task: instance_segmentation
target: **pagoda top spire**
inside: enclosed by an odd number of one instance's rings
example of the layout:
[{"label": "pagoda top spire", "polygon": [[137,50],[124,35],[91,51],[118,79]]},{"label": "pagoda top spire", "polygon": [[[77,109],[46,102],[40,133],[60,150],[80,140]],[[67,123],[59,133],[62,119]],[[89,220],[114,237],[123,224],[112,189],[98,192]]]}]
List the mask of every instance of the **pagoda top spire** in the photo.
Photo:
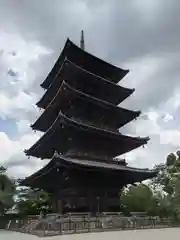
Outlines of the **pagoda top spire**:
[{"label": "pagoda top spire", "polygon": [[85,46],[84,35],[84,31],[82,29],[81,33],[80,46],[81,49],[84,50],[85,50]]}]

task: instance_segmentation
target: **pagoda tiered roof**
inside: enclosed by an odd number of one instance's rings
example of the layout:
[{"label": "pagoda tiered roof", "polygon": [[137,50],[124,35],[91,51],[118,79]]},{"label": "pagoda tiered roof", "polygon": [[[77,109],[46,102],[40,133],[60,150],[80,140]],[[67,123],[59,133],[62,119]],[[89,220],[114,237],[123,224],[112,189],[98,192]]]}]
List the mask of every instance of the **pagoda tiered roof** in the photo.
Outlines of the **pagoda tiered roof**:
[{"label": "pagoda tiered roof", "polygon": [[45,93],[42,97],[37,103],[37,106],[41,108],[46,108],[48,105],[52,100],[58,91],[63,81],[65,81],[71,86],[87,94],[111,103],[117,105],[133,93],[135,89],[131,89],[123,87],[112,82],[106,79],[100,77],[90,72],[89,72],[70,61],[66,58],[63,63],[60,70]]},{"label": "pagoda tiered roof", "polygon": [[100,59],[93,55],[85,51],[76,45],[69,39],[68,38],[63,49],[59,57],[51,71],[48,75],[44,82],[40,85],[44,88],[47,89],[51,84],[54,79],[57,75],[60,69],[63,62],[64,62],[65,58],[67,58],[72,62],[76,63],[79,66],[90,72],[91,72],[96,75],[104,78],[115,83],[118,83],[129,71],[130,70],[125,70],[117,67]]},{"label": "pagoda tiered roof", "polygon": [[[121,188],[122,185],[131,184],[135,182],[140,182],[146,179],[156,176],[157,170],[142,169],[138,168],[130,167],[126,166],[124,163],[113,160],[104,162],[100,161],[96,161],[89,159],[80,160],[75,158],[69,158],[58,154],[54,154],[52,160],[44,167],[35,173],[24,180],[22,184],[41,188],[52,192],[56,188],[62,188],[63,190],[65,184],[68,184],[72,186],[72,182],[76,179],[77,182],[77,176],[74,180],[74,175],[72,171],[77,169],[79,177],[79,181],[81,181],[81,174],[89,176],[88,172],[97,172],[106,174],[106,179],[103,179],[104,182],[108,186]],[[103,174],[101,177],[103,178]]]},{"label": "pagoda tiered roof", "polygon": [[36,156],[42,158],[51,158],[55,150],[60,153],[64,153],[74,146],[87,144],[88,148],[92,149],[102,149],[106,153],[108,153],[104,155],[110,155],[113,157],[125,153],[143,145],[147,144],[149,138],[132,137],[123,135],[117,132],[109,131],[110,130],[105,130],[92,126],[86,124],[75,120],[66,116],[61,112],[60,112],[58,116],[52,125],[44,135],[28,150],[26,150],[26,155]]},{"label": "pagoda tiered roof", "polygon": [[[60,110],[66,113],[70,117],[77,119],[81,119],[82,120],[90,125],[98,126],[99,128],[103,127],[106,129],[113,129],[115,130],[121,127],[136,118],[140,115],[140,111],[135,111],[124,109],[126,108],[118,107],[110,103],[94,97],[75,89],[68,84],[64,81],[63,81],[57,93],[51,102],[40,116],[32,126],[33,129],[43,131],[47,131],[49,127],[53,124]],[[82,110],[77,111],[78,107]]]}]

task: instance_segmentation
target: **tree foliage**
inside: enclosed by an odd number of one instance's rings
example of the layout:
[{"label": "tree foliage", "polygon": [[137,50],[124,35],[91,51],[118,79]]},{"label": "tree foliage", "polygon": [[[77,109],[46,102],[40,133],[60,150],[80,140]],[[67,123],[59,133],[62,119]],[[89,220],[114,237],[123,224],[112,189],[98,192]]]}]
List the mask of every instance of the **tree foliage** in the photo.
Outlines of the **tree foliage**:
[{"label": "tree foliage", "polygon": [[127,212],[145,212],[150,215],[157,215],[163,217],[172,216],[177,219],[180,219],[180,150],[176,154],[170,153],[167,157],[165,164],[161,164],[154,167],[158,170],[158,175],[148,184],[150,185],[140,184],[137,186],[131,186],[122,193],[121,200],[123,210]]},{"label": "tree foliage", "polygon": [[13,207],[14,203],[15,186],[13,181],[6,175],[6,169],[4,167],[0,167],[0,215],[4,215],[7,211],[8,210]]},{"label": "tree foliage", "polygon": [[177,151],[176,154],[172,153],[168,155],[164,168],[162,168],[157,177],[155,180],[155,182],[160,184],[161,185],[163,190],[167,196],[169,200],[171,208],[172,214],[177,217],[176,218],[180,219],[180,151]]},{"label": "tree foliage", "polygon": [[147,185],[143,184],[140,184],[136,186],[131,186],[126,190],[122,193],[121,200],[122,207],[128,211],[129,212],[146,212],[151,206],[151,200],[153,196],[153,194],[151,190]]},{"label": "tree foliage", "polygon": [[51,207],[50,206],[50,199],[47,193],[42,190],[37,189],[25,188],[19,188],[17,192],[17,196],[16,207],[20,214],[25,215],[29,215],[40,214],[41,212],[50,211]]}]

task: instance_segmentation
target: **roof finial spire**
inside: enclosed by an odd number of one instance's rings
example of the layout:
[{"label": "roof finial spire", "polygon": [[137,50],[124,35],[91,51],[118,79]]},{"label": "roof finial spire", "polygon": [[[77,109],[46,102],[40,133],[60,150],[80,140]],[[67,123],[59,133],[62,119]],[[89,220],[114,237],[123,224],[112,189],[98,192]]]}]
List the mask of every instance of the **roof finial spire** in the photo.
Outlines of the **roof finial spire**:
[{"label": "roof finial spire", "polygon": [[85,47],[84,36],[84,31],[82,29],[81,33],[81,37],[80,44],[81,49],[83,49],[84,51]]}]

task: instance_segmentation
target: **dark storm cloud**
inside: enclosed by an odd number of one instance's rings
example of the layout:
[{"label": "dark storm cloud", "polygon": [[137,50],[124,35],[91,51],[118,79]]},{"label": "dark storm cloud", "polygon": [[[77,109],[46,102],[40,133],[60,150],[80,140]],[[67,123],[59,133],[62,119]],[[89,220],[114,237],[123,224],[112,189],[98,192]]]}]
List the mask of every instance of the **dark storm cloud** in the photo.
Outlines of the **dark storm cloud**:
[{"label": "dark storm cloud", "polygon": [[[130,107],[135,109],[139,105],[144,112],[148,107],[153,108],[162,108],[166,100],[173,96],[178,89],[180,89],[180,69],[179,65],[180,59],[180,54],[179,56],[180,49],[177,48],[177,53],[172,53],[170,54],[164,53],[164,55],[158,58],[159,57],[154,56],[154,58],[146,63],[146,57],[140,64],[140,68],[145,68],[147,63],[150,72],[149,76],[145,70],[144,75],[142,71],[142,76],[138,75],[138,71],[136,72],[136,65],[132,71],[130,78],[134,78],[132,79],[132,83],[136,90],[135,94],[125,102]],[[124,82],[127,87],[128,85],[124,80]],[[154,60],[155,64],[152,64]],[[132,101],[132,97],[134,100],[136,101]],[[128,84],[128,78],[127,81]]]},{"label": "dark storm cloud", "polygon": [[[19,0],[13,1],[1,1],[1,9],[4,13],[0,14],[2,22],[7,26],[14,27],[13,31],[19,33],[28,40],[38,41],[46,47],[52,49],[53,53],[41,59],[43,64],[42,69],[38,69],[37,74],[37,80],[34,84],[34,89],[38,89],[37,87],[42,81],[48,73],[56,60],[67,36],[71,37],[77,44],[82,27],[85,31],[86,49],[116,64],[124,66],[128,68],[129,61],[138,61],[148,56],[157,59],[159,58],[161,63],[158,70],[154,71],[150,79],[144,76],[144,80],[139,88],[135,98],[138,103],[141,102],[142,108],[146,108],[149,106],[156,106],[169,97],[177,86],[178,78],[180,74],[179,63],[180,57],[176,54],[180,52],[180,29],[178,29],[180,9],[180,2],[176,1],[148,0],[150,1],[138,0],[120,1],[116,0],[112,1],[77,1],[73,0],[69,1],[63,1],[53,0],[55,1],[41,0],[23,1]],[[152,95],[157,96],[152,98]],[[138,76],[136,76],[138,83]]]},{"label": "dark storm cloud", "polygon": [[[170,96],[179,85],[179,80],[180,70],[179,66],[180,58],[180,31],[179,26],[180,6],[180,2],[176,0],[165,1],[163,0],[129,0],[125,1],[117,0],[78,0],[61,1],[55,0],[33,0],[29,1],[15,0],[1,0],[0,5],[0,26],[8,31],[13,31],[20,34],[28,41],[38,41],[39,43],[52,50],[52,54],[47,55],[40,59],[41,66],[35,67],[37,78],[32,87],[34,91],[40,93],[38,86],[43,80],[51,69],[61,50],[68,35],[78,44],[81,29],[85,29],[85,38],[87,50],[113,63],[127,68],[131,68],[132,72],[136,73],[136,66],[131,66],[130,62],[141,62],[142,69],[146,63],[144,59],[150,58],[155,59],[157,68],[152,70],[152,74],[148,77],[144,71],[144,80],[140,83],[139,76],[134,74],[131,76],[135,79],[132,86],[137,88],[137,93],[134,98],[143,109],[148,107],[157,106]],[[126,78],[122,83],[128,85],[132,81]]]},{"label": "dark storm cloud", "polygon": [[9,76],[13,77],[17,77],[18,74],[13,70],[11,69],[9,69],[7,73]]},{"label": "dark storm cloud", "polygon": [[[134,97],[134,101],[129,100],[131,107],[139,106],[143,110],[149,107],[156,107],[166,100],[174,91],[179,85],[180,67],[179,69],[180,55],[180,29],[178,28],[180,12],[180,2],[173,0],[164,2],[163,0],[130,0],[126,1],[114,0],[92,1],[78,0],[61,1],[55,0],[51,1],[47,0],[34,0],[28,1],[16,0],[2,0],[0,3],[0,20],[2,27],[10,31],[21,34],[27,41],[37,41],[52,51],[52,53],[41,58],[38,67],[34,66],[37,75],[31,90],[41,94],[39,85],[43,80],[51,69],[61,50],[68,35],[78,44],[81,29],[85,30],[86,49],[99,56],[118,65],[131,69],[134,74],[130,77],[121,82],[127,86],[130,86],[131,78],[134,78],[132,85],[137,91]],[[159,67],[151,70],[152,74],[148,77],[144,71],[143,81],[140,82],[138,72],[136,75],[136,66],[131,66],[130,62],[140,62],[142,69],[145,65],[148,58],[155,60],[155,64]]]},{"label": "dark storm cloud", "polygon": [[139,57],[144,54],[155,52],[168,51],[173,51],[179,44],[180,36],[178,27],[180,8],[180,4],[177,0],[165,1],[159,0],[141,1],[137,0],[121,1],[118,0],[114,1],[102,0],[104,1],[78,1],[72,0],[68,1],[48,0],[31,1],[13,0],[5,0],[1,2],[2,20],[7,25],[15,26],[14,31],[19,31],[25,36],[30,39],[38,40],[47,46],[51,47],[60,47],[64,42],[66,36],[71,36],[74,40],[78,41],[79,35],[79,31],[84,27],[87,38],[87,43],[90,49],[99,49],[99,52],[104,52],[110,57],[119,61],[120,59],[125,60],[134,57]]}]

